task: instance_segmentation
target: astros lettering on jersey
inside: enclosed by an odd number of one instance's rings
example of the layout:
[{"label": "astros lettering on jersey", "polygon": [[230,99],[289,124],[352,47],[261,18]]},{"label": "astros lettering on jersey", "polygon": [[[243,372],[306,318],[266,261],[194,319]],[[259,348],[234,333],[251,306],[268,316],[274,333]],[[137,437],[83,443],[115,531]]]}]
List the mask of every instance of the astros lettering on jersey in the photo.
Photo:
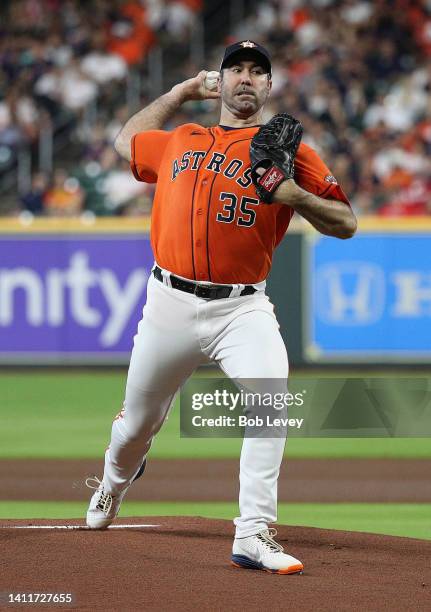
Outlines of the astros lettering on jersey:
[{"label": "astros lettering on jersey", "polygon": [[[132,141],[131,169],[138,180],[157,183],[152,214],[151,241],[155,259],[160,266],[180,276],[195,280],[224,284],[235,283],[253,284],[264,280],[269,273],[274,249],[283,238],[294,212],[292,208],[282,204],[268,205],[260,202],[252,183],[249,153],[250,141],[259,127],[226,129],[221,126],[206,128],[196,124],[184,124],[171,132],[156,130],[136,134]],[[304,189],[321,197],[349,202],[341,188],[334,180],[331,172],[311,147],[301,143],[295,161],[295,181]]]}]

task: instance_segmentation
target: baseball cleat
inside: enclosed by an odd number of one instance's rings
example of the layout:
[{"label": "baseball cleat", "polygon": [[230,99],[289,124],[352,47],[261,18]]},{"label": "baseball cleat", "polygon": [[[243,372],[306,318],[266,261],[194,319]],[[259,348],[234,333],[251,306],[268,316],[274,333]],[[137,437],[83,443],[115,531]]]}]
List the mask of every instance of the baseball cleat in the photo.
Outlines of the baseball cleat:
[{"label": "baseball cleat", "polygon": [[235,538],[232,551],[232,565],[239,568],[259,570],[279,574],[291,574],[302,573],[303,569],[303,564],[297,559],[292,556],[285,553],[283,547],[273,539],[277,533],[275,529],[271,528],[245,538]]},{"label": "baseball cleat", "polygon": [[[113,495],[105,491],[103,487],[103,482],[99,480],[95,475],[94,477],[87,478],[85,482],[87,487],[96,490],[91,499],[86,517],[87,526],[91,529],[106,529],[116,517],[119,511],[123,499],[130,485],[123,490],[119,495]],[[146,465],[146,460],[144,460],[140,468],[133,479],[133,482],[143,475]]]},{"label": "baseball cleat", "polygon": [[103,484],[96,476],[85,479],[88,487],[96,490],[91,499],[86,517],[87,526],[91,529],[106,529],[112,522],[118,514],[122,500],[127,490],[116,496],[104,491]]}]

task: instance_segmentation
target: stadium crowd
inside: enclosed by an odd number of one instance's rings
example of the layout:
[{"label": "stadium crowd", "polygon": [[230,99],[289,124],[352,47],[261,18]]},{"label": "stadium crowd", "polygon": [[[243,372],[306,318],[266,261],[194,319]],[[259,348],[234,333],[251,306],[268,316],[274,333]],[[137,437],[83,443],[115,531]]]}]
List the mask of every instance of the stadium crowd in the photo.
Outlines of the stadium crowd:
[{"label": "stadium crowd", "polygon": [[[431,213],[431,0],[267,0],[225,37],[201,65],[194,65],[189,59],[171,67],[170,80],[176,81],[191,76],[203,67],[216,70],[224,46],[233,40],[251,38],[267,46],[273,56],[273,91],[265,112],[268,120],[274,113],[287,111],[303,121],[306,142],[316,148],[350,196],[356,213],[395,216]],[[130,72],[142,70],[144,59],[152,45],[187,44],[202,3],[198,0],[133,0],[129,1],[17,0],[0,9],[3,15],[0,27],[0,166],[6,150],[13,151],[24,145],[35,147],[41,129],[47,124],[69,126],[68,138],[75,144],[74,155],[56,155],[53,172],[33,172],[31,187],[22,195],[14,213],[24,209],[36,214],[73,215],[85,210],[98,214],[143,214],[150,210],[153,187],[134,181],[128,166],[119,160],[112,147],[113,140],[129,114],[124,86]],[[210,125],[218,122],[217,102],[188,102],[166,128],[188,121]],[[153,96],[149,88],[140,91],[142,106]]]}]

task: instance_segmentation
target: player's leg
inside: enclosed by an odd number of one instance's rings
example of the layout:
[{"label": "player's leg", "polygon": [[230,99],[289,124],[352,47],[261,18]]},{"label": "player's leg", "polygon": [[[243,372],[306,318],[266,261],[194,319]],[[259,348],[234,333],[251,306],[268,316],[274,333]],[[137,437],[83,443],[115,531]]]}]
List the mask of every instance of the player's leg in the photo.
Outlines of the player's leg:
[{"label": "player's leg", "polygon": [[[303,570],[302,563],[295,558],[283,552],[283,548],[273,540],[274,531],[268,530],[268,525],[277,520],[277,483],[285,446],[286,428],[281,428],[276,432],[278,437],[244,437],[240,462],[240,494],[239,498],[240,516],[235,519],[236,533],[234,542],[232,559],[235,565],[263,569],[278,573],[296,573]],[[279,332],[279,326],[272,312],[261,310],[252,310],[236,317],[225,327],[210,346],[211,354],[228,376],[254,391],[277,393],[287,393],[288,361],[286,348]]]},{"label": "player's leg", "polygon": [[[218,340],[213,356],[229,377],[248,387],[252,386],[254,391],[260,390],[287,393],[288,357],[275,317],[267,312],[257,310],[239,315],[224,329]],[[276,438],[262,437],[256,438],[244,437],[240,462],[240,516],[235,521],[237,537],[244,537],[266,528],[271,523],[276,520],[277,504],[277,482],[285,444],[285,430],[279,430]]]},{"label": "player's leg", "polygon": [[115,494],[130,483],[141,466],[149,450],[154,437],[161,428],[172,403],[179,388],[199,364],[201,359],[188,339],[172,337],[172,333],[166,333],[150,324],[144,320],[134,346],[128,374],[123,408],[112,424],[111,441],[105,455],[105,465],[104,480],[108,490]]},{"label": "player's leg", "polygon": [[192,295],[185,299],[176,291],[165,287],[154,279],[149,281],[147,302],[135,339],[128,374],[123,408],[113,423],[110,444],[105,454],[105,467],[102,483],[98,491],[100,496],[101,489],[109,498],[106,507],[111,504],[105,520],[95,508],[91,512],[92,504],[87,515],[87,523],[95,528],[109,524],[116,515],[125,492],[142,466],[153,439],[162,426],[177,391],[182,384],[205,358],[201,352],[197,336],[193,331],[195,320]]}]

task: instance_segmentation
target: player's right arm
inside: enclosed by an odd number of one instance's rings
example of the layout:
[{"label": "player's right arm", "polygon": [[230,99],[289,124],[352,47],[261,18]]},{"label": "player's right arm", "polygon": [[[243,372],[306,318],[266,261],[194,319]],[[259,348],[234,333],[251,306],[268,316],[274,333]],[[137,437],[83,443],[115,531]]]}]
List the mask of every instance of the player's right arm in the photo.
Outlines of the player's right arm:
[{"label": "player's right arm", "polygon": [[216,91],[210,91],[205,86],[205,79],[207,72],[205,70],[198,73],[198,75],[174,86],[170,91],[158,98],[129,119],[121,130],[116,139],[114,145],[117,152],[121,156],[129,161],[131,160],[131,142],[132,138],[135,134],[152,130],[160,130],[164,125],[175,113],[184,102],[191,100],[199,100],[219,98],[220,94]]}]

